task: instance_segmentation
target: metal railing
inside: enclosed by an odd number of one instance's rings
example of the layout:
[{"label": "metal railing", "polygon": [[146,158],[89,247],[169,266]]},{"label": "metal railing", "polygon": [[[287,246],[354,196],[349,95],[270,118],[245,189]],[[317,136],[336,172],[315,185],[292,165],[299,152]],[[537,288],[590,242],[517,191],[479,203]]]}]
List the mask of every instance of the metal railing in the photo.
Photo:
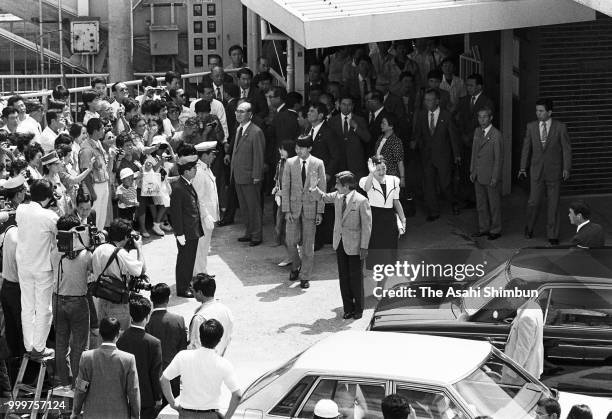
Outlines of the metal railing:
[{"label": "metal railing", "polygon": [[482,61],[468,55],[462,54],[460,57],[460,72],[459,74],[461,78],[465,80],[469,75],[476,73],[483,75],[484,73],[484,64]]},{"label": "metal railing", "polygon": [[[0,101],[6,101],[11,95],[18,94],[27,99],[38,99],[45,103],[52,94],[52,90],[56,85],[61,84],[62,76],[58,74],[49,74],[45,75],[34,75],[20,76],[0,75],[0,86],[2,86],[2,92],[0,92]],[[67,86],[69,93],[69,101],[74,120],[77,121],[76,116],[79,111],[82,104],[80,100],[80,94],[85,91],[91,90],[91,80],[96,77],[101,77],[108,78],[109,74],[64,74],[65,84],[71,84]],[[201,82],[203,76],[210,74],[209,71],[181,75],[182,81],[182,88],[186,91],[192,91],[195,86],[195,97],[199,97],[198,87]],[[165,73],[135,73],[141,79],[126,81],[122,82],[132,89],[130,97],[136,97],[144,92],[140,87],[142,83],[142,78],[146,75],[153,75],[159,83],[163,83]],[[9,83],[12,79],[14,83],[18,82],[25,88],[12,91],[5,91],[4,86]],[[107,91],[109,93],[114,83],[107,83]],[[239,69],[227,69],[227,73],[235,72]],[[37,86],[43,86],[38,89],[34,88]],[[33,87],[28,90],[27,86]]]}]

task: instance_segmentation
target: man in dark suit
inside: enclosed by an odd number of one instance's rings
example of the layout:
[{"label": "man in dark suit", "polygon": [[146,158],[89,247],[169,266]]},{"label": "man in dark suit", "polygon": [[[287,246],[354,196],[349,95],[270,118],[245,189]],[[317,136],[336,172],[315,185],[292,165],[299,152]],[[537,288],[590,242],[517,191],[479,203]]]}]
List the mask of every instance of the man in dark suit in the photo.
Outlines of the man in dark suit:
[{"label": "man in dark suit", "polygon": [[77,193],[76,202],[77,206],[74,211],[74,214],[79,218],[81,225],[88,225],[95,226],[96,216],[96,212],[92,208],[90,195],[88,193],[81,192]]},{"label": "man in dark suit", "polygon": [[151,313],[151,303],[146,297],[138,295],[131,298],[130,305],[131,326],[121,336],[117,341],[117,349],[133,354],[135,358],[139,384],[141,405],[140,414],[141,419],[155,419],[162,405],[162,394],[160,382],[162,370],[162,352],[160,340],[146,332],[145,328]]},{"label": "man in dark suit", "polygon": [[140,396],[138,376],[135,357],[131,354],[117,349],[116,344],[120,330],[119,320],[112,318],[104,318],[100,321],[99,332],[103,342],[99,348],[86,351],[82,354],[79,367],[79,373],[75,385],[73,411],[71,417],[80,417],[83,410],[82,418],[138,418],[140,414]]},{"label": "man in dark suit", "polygon": [[571,167],[571,144],[565,124],[552,118],[553,104],[550,99],[541,99],[536,102],[536,111],[537,121],[530,122],[527,126],[521,156],[520,170],[518,175],[519,179],[527,176],[527,166],[530,162],[530,194],[527,206],[527,221],[525,231],[525,238],[532,238],[542,196],[546,190],[547,202],[547,234],[550,245],[558,245],[559,223],[558,207],[561,181],[569,180]]},{"label": "man in dark suit", "polygon": [[241,242],[250,242],[250,246],[256,246],[262,243],[262,215],[261,190],[264,173],[265,138],[262,130],[251,121],[253,114],[253,105],[247,101],[239,104],[235,114],[239,125],[234,143],[231,160],[231,177],[234,182],[240,207],[246,222],[246,230],[244,235],[237,240]]},{"label": "man in dark suit", "polygon": [[424,188],[425,202],[428,214],[427,221],[434,221],[439,218],[440,210],[437,191],[438,187],[451,204],[454,216],[460,213],[451,186],[451,181],[453,165],[461,162],[459,143],[454,122],[449,112],[440,108],[439,103],[439,89],[428,89],[425,94],[424,103],[426,110],[417,117],[415,127],[415,140],[420,150],[424,173]]},{"label": "man in dark suit", "polygon": [[239,98],[248,99],[252,104],[253,108],[252,113],[258,116],[262,121],[268,116],[269,110],[266,98],[262,92],[252,85],[253,74],[251,70],[245,67],[241,69],[237,72],[239,92]]},{"label": "man in dark suit", "polygon": [[465,208],[473,208],[475,204],[474,188],[469,184],[468,179],[470,174],[468,162],[471,156],[472,146],[475,129],[479,127],[478,116],[478,111],[483,108],[490,108],[493,112],[492,117],[494,117],[495,109],[492,100],[485,95],[483,91],[483,77],[476,73],[469,76],[466,81],[466,87],[467,95],[459,99],[455,114],[455,118],[461,138],[461,156],[464,163],[460,168],[458,182],[455,186],[464,201]]},{"label": "man in dark suit", "polygon": [[571,224],[575,225],[577,229],[576,233],[571,242],[575,246],[582,248],[599,248],[605,246],[605,234],[601,225],[594,223],[590,221],[590,208],[584,201],[581,200],[577,201],[573,201],[569,206],[569,212],[568,216]]},{"label": "man in dark suit", "polygon": [[[318,103],[310,106],[308,111],[307,118],[311,125],[311,129],[309,134],[313,139],[312,155],[323,161],[326,175],[326,181],[328,190],[334,186],[334,176],[341,170],[344,158],[342,147],[340,140],[331,129],[325,120],[327,113],[327,109],[325,105]],[[321,248],[324,244],[332,242],[333,220],[333,205],[325,205],[325,210],[322,221],[318,224],[315,239],[315,251]]]},{"label": "man in dark suit", "polygon": [[[208,56],[208,63],[209,69],[211,73],[204,75],[200,83],[205,83],[212,82],[213,78],[212,72],[215,67],[219,67],[223,68],[223,62],[221,57],[217,54],[212,54]],[[223,83],[233,84],[234,78],[233,80],[232,76],[224,72],[223,75]]]},{"label": "man in dark suit", "polygon": [[367,147],[365,148],[366,156],[373,156],[375,144],[382,134],[381,123],[388,113],[385,108],[383,102],[384,98],[381,92],[375,90],[369,93],[366,97],[366,108],[369,112],[368,119],[368,128],[370,132],[371,140]]},{"label": "man in dark suit", "polygon": [[[214,92],[214,99],[221,101],[226,108],[228,104],[233,98],[239,97],[239,88],[233,83],[233,79],[229,75],[225,74],[223,67],[219,66],[214,66],[211,71],[211,82]],[[204,80],[202,84],[208,85]]]},{"label": "man in dark suit", "polygon": [[178,251],[175,273],[176,277],[176,291],[178,296],[193,298],[193,294],[188,289],[193,273],[199,238],[204,234],[200,214],[197,194],[191,183],[196,173],[197,155],[181,156],[176,163],[180,177],[173,185],[170,204],[170,213],[175,236],[177,241]]},{"label": "man in dark suit", "polygon": [[283,87],[273,87],[268,94],[271,106],[275,111],[266,138],[267,142],[266,153],[266,160],[270,168],[276,167],[279,158],[278,153],[278,149],[283,141],[289,140],[294,141],[297,139],[300,129],[297,120],[297,113],[286,105],[287,95],[287,90]]},{"label": "man in dark suit", "polygon": [[[170,289],[168,285],[164,283],[160,283],[155,285],[151,291],[151,300],[153,304],[153,310],[151,314],[150,319],[146,325],[145,330],[161,341],[162,361],[163,370],[167,367],[177,353],[182,350],[187,348],[187,337],[185,323],[183,316],[169,312],[167,308],[170,296]],[[172,380],[171,384],[173,395],[178,396],[180,389],[180,380]]]},{"label": "man in dark suit", "polygon": [[368,171],[366,165],[367,157],[365,154],[365,148],[369,146],[371,138],[365,119],[353,113],[354,106],[353,99],[348,96],[343,96],[340,101],[340,114],[331,118],[328,123],[336,138],[340,138],[343,154],[342,169],[351,171],[358,179],[367,175]]},{"label": "man in dark suit", "polygon": [[474,131],[474,135],[470,167],[470,179],[474,184],[479,228],[478,232],[472,234],[473,238],[488,235],[489,240],[495,240],[501,236],[501,182],[503,158],[503,152],[501,132],[492,126],[492,109],[484,107],[478,113],[480,128]]}]

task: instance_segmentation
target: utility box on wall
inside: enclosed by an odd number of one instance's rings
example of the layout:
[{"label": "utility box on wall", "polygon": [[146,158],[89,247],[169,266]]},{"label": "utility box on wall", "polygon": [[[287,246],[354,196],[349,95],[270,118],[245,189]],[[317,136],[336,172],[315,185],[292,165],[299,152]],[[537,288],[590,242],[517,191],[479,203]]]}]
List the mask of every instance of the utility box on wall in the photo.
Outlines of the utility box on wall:
[{"label": "utility box on wall", "polygon": [[229,57],[227,52],[230,46],[236,44],[243,46],[243,21],[242,17],[243,9],[240,0],[191,0],[187,1],[188,12],[189,64],[189,73],[208,71],[208,56],[212,54],[220,55],[223,59],[225,65],[228,65]]},{"label": "utility box on wall", "polygon": [[88,20],[75,20],[71,21],[71,52],[74,54],[88,54],[93,55],[98,54],[100,49],[99,34],[99,21],[95,20],[90,20],[88,17]]}]

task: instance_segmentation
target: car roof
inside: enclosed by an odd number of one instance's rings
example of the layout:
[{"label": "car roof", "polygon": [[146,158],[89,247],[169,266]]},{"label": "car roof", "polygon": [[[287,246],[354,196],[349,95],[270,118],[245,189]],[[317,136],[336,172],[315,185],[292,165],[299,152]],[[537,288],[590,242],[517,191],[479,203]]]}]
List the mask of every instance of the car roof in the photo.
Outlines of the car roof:
[{"label": "car roof", "polygon": [[612,248],[591,249],[569,248],[525,248],[518,251],[510,260],[512,278],[520,278],[528,282],[532,283],[531,288],[536,284],[553,282],[568,283],[582,283],[586,282],[600,284],[612,284]]},{"label": "car roof", "polygon": [[322,340],[303,352],[294,364],[294,369],[344,376],[395,379],[425,383],[451,384],[472,372],[490,354],[492,347],[488,342],[426,335],[367,331],[342,331]]}]

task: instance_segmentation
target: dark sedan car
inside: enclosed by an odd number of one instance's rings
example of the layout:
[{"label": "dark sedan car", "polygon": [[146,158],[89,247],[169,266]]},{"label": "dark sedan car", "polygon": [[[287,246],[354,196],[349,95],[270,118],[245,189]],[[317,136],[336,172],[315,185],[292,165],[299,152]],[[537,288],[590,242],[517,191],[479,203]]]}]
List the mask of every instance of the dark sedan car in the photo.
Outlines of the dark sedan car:
[{"label": "dark sedan car", "polygon": [[[392,289],[416,289],[412,298],[385,297],[379,302],[369,326],[369,330],[428,334],[486,340],[503,350],[517,308],[529,299],[534,299],[542,307],[544,319],[545,368],[542,381],[561,390],[596,395],[612,396],[612,248],[586,250],[571,248],[528,248],[520,250],[509,260],[474,282],[466,284],[437,283],[435,288],[444,290],[443,297],[432,297],[419,288],[432,288],[432,283],[413,282],[395,285]],[[448,347],[449,357],[454,350]]]}]

